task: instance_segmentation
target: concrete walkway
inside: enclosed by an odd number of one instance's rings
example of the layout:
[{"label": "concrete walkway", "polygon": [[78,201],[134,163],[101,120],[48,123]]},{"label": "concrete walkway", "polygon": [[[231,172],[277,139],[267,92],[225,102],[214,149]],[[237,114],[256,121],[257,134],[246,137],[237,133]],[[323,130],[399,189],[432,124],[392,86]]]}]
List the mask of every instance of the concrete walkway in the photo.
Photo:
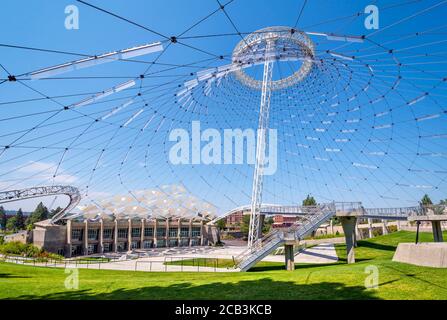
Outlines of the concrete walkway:
[{"label": "concrete walkway", "polygon": [[[295,263],[299,263],[320,264],[334,263],[338,261],[338,257],[333,243],[323,243],[313,247],[305,249],[295,254]],[[284,262],[285,258],[284,255],[276,255],[272,256],[268,256],[261,261]]]},{"label": "concrete walkway", "polygon": [[[118,270],[156,272],[236,272],[240,270],[233,269],[198,266],[186,266],[165,264],[165,262],[184,260],[188,260],[193,258],[222,259],[227,259],[231,260],[245,250],[247,246],[227,246],[225,247],[205,247],[195,250],[187,249],[183,250],[179,248],[167,250],[160,250],[148,252],[148,256],[144,256],[136,259],[123,260],[119,260],[103,263],[94,263],[84,264],[78,263],[74,260],[58,263],[53,263],[49,264],[43,263],[28,263],[31,265],[47,267],[76,268],[103,270]],[[304,250],[295,255],[295,263],[312,263],[319,264],[336,262],[338,258],[335,251],[334,244],[330,243],[323,243]],[[285,258],[284,255],[269,255],[261,261],[277,262],[284,263]],[[24,263],[26,259],[21,258],[19,261],[13,259],[7,259],[7,262]]]}]

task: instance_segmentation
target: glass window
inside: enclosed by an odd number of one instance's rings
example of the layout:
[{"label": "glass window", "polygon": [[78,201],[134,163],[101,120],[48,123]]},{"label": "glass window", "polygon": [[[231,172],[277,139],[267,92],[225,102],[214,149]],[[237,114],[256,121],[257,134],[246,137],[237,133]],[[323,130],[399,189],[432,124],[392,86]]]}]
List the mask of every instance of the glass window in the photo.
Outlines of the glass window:
[{"label": "glass window", "polygon": [[193,237],[197,237],[201,235],[201,227],[194,227],[193,225],[192,230],[192,235]]},{"label": "glass window", "polygon": [[108,229],[104,229],[103,232],[103,239],[112,239],[113,237],[113,229],[109,228]]},{"label": "glass window", "polygon": [[165,247],[166,245],[165,240],[157,240],[157,247]]},{"label": "glass window", "polygon": [[189,237],[189,227],[183,227],[182,225],[180,232],[180,236],[183,237]]},{"label": "glass window", "polygon": [[82,253],[82,245],[73,245],[71,248],[71,255],[74,256],[81,255]]},{"label": "glass window", "polygon": [[144,241],[143,246],[144,244],[144,249],[148,249],[153,247],[153,241]]},{"label": "glass window", "polygon": [[200,240],[196,239],[191,239],[191,246],[196,246],[200,245]]},{"label": "glass window", "polygon": [[72,240],[82,241],[83,237],[83,229],[72,229]]},{"label": "glass window", "polygon": [[88,240],[98,240],[99,230],[100,229],[88,229]]},{"label": "glass window", "polygon": [[140,241],[132,241],[131,244],[131,249],[138,249],[140,246]]},{"label": "glass window", "polygon": [[166,235],[166,228],[157,228],[157,237],[165,237]]},{"label": "glass window", "polygon": [[132,237],[140,237],[141,235],[141,228],[132,228]]},{"label": "glass window", "polygon": [[189,246],[189,239],[181,239],[180,245],[183,246]]},{"label": "glass window", "polygon": [[127,238],[128,236],[128,228],[119,228],[118,231],[118,238]]},{"label": "glass window", "polygon": [[126,251],[127,249],[127,242],[119,242],[118,241],[117,246],[118,251]]},{"label": "glass window", "polygon": [[170,239],[169,242],[169,246],[172,247],[178,246],[178,242],[177,239]]},{"label": "glass window", "polygon": [[153,237],[154,233],[152,232],[154,231],[153,227],[148,227],[144,229],[144,236],[147,237]]},{"label": "glass window", "polygon": [[97,244],[92,244],[88,245],[88,254],[92,254],[97,253]]},{"label": "glass window", "polygon": [[105,243],[104,246],[104,252],[111,252],[113,247],[113,244],[111,243]]},{"label": "glass window", "polygon": [[170,227],[169,230],[169,237],[177,237],[178,235],[178,228],[176,227]]}]

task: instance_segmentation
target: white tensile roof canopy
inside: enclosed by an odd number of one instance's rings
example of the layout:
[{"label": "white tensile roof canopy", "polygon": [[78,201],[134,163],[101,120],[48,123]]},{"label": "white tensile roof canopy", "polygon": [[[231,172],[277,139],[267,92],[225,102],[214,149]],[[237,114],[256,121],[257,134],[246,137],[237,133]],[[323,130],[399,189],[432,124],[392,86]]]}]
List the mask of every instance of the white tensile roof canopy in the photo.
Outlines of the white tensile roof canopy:
[{"label": "white tensile roof canopy", "polygon": [[102,218],[107,220],[122,219],[191,219],[199,221],[204,220],[208,221],[216,218],[216,207],[210,203],[202,200],[189,193],[183,186],[175,185],[168,185],[157,189],[150,189],[133,191],[126,195],[117,195],[103,199],[98,201],[92,200],[90,204],[77,207],[77,212],[67,215],[65,219],[81,219],[98,220]]}]

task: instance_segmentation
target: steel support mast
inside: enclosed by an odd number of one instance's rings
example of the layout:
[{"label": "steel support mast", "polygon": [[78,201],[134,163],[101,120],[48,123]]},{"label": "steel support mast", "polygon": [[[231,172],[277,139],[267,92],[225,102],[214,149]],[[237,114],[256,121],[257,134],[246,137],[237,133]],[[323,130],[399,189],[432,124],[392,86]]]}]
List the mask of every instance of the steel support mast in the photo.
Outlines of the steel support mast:
[{"label": "steel support mast", "polygon": [[267,40],[265,52],[265,57],[260,108],[257,135],[256,158],[253,180],[252,191],[251,209],[249,230],[248,243],[248,247],[253,247],[258,237],[262,227],[260,221],[260,212],[262,200],[262,196],[265,154],[267,139],[267,133],[269,122],[270,103],[273,62],[271,53],[274,49],[275,44],[273,40]]}]

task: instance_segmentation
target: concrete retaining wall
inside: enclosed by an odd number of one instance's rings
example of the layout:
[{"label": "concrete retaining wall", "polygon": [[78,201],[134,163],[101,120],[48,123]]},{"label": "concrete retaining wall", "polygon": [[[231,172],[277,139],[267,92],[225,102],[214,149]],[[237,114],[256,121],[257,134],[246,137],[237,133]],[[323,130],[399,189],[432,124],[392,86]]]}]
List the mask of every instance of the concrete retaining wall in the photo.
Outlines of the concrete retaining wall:
[{"label": "concrete retaining wall", "polygon": [[407,263],[420,266],[424,266],[440,268],[447,268],[447,243],[400,243],[398,246],[393,258],[393,261]]}]

